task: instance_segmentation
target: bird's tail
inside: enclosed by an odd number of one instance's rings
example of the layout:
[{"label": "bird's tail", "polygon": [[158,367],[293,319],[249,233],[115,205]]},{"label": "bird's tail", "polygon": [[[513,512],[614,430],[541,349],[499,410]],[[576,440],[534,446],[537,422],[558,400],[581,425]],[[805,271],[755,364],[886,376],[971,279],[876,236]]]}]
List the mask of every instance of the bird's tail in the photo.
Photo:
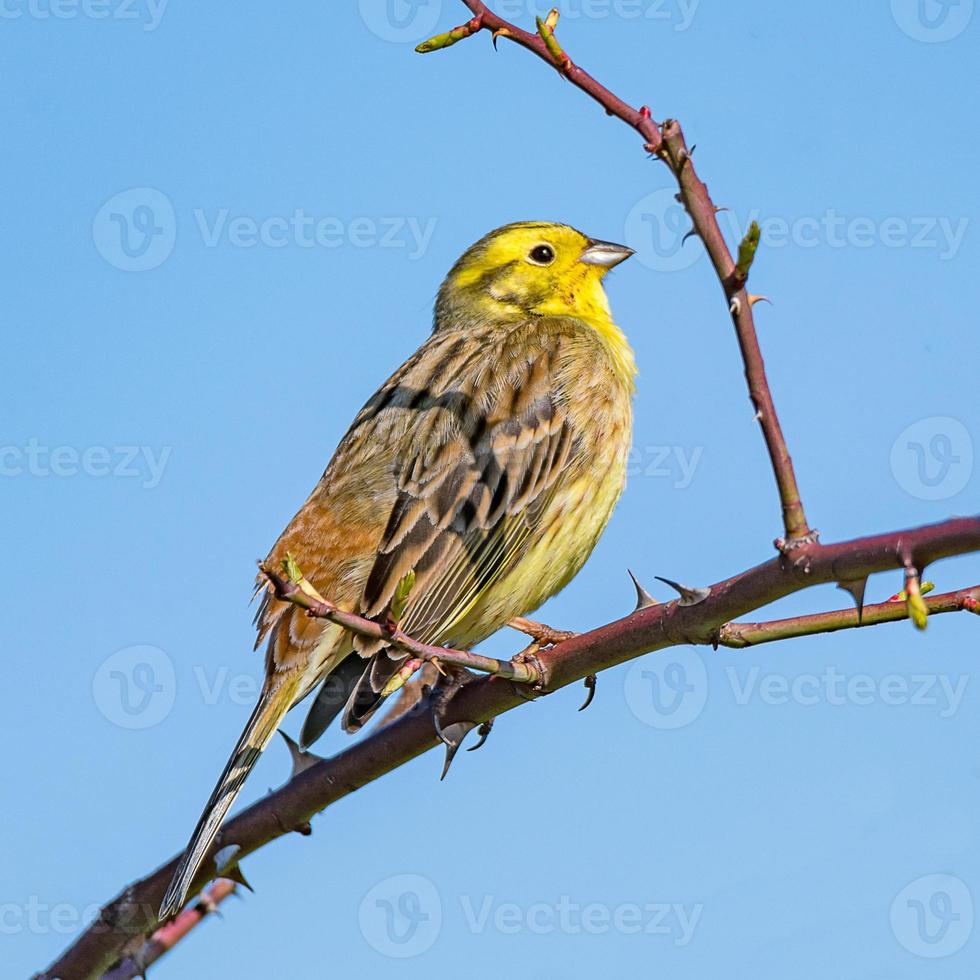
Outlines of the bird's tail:
[{"label": "bird's tail", "polygon": [[234,749],[202,814],[161,904],[159,915],[161,922],[169,919],[182,908],[194,878],[218,832],[224,817],[239,793],[246,779],[286,713],[292,705],[301,678],[297,675],[285,678],[280,674],[267,679],[259,699]]}]

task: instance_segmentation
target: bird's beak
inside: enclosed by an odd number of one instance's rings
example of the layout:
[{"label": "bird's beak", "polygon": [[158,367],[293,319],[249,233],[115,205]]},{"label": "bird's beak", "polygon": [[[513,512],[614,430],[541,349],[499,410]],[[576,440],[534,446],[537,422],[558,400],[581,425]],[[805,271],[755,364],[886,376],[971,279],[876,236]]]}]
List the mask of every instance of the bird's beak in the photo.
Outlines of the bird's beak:
[{"label": "bird's beak", "polygon": [[582,254],[580,259],[583,263],[598,266],[609,269],[619,264],[634,254],[634,250],[626,246],[605,241],[590,240],[589,244]]}]

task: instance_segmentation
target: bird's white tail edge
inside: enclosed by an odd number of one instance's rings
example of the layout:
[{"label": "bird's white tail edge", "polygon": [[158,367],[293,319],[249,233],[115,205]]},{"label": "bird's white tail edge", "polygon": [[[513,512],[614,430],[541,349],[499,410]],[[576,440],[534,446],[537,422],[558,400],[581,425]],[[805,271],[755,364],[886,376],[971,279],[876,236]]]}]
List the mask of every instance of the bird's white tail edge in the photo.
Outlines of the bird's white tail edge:
[{"label": "bird's white tail edge", "polygon": [[192,882],[219,830],[225,816],[237,797],[246,779],[292,703],[291,693],[281,683],[275,687],[266,685],[208,801],[163,899],[159,912],[159,921],[164,921],[174,916],[183,906]]}]

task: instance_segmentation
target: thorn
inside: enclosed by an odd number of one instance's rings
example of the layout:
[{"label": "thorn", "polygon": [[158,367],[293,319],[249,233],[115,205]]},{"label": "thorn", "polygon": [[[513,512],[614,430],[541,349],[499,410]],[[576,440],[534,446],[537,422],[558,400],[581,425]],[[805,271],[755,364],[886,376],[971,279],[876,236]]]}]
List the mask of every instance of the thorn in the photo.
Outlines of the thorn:
[{"label": "thorn", "polygon": [[715,206],[714,209],[715,214],[724,212],[728,212],[731,210],[725,206]]},{"label": "thorn", "polygon": [[236,864],[233,868],[223,873],[222,876],[229,879],[242,886],[250,892],[254,893],[254,889],[245,877],[239,865]]},{"label": "thorn", "polygon": [[286,732],[279,729],[279,733],[285,741],[291,757],[291,770],[290,779],[292,779],[324,759],[311,752],[302,750],[299,746]]},{"label": "thorn", "polygon": [[754,307],[757,303],[762,302],[768,303],[769,305],[773,305],[769,297],[762,295],[758,295],[748,294],[748,299],[750,306]]},{"label": "thorn", "polygon": [[450,769],[452,763],[463,741],[468,733],[477,727],[476,723],[470,722],[460,722],[452,724],[443,729],[437,718],[433,714],[433,722],[437,733],[446,748],[446,755],[440,781],[444,780]]},{"label": "thorn", "polygon": [[652,597],[639,582],[633,572],[628,569],[628,573],[634,585],[637,595],[637,602],[634,611],[638,611],[660,603]]},{"label": "thorn", "polygon": [[697,229],[692,227],[682,238],[681,246],[683,246],[689,238],[698,235]]},{"label": "thorn", "polygon": [[485,743],[493,727],[495,719],[491,718],[481,724],[477,732],[479,740],[472,746],[466,751],[472,752],[482,747]]},{"label": "thorn", "polygon": [[491,38],[494,49],[497,50],[497,41],[500,36],[509,37],[511,36],[510,31],[505,27],[504,28],[500,28],[492,32]]},{"label": "thorn", "polygon": [[710,594],[710,588],[691,588],[668,579],[658,576],[654,577],[663,582],[678,592],[681,598],[677,601],[679,606],[689,606],[698,604],[705,600]]},{"label": "thorn", "polygon": [[868,580],[867,575],[863,578],[848,580],[843,580],[837,583],[837,588],[850,594],[854,600],[857,610],[859,624],[862,622],[865,592]]},{"label": "thorn", "polygon": [[764,417],[763,413],[761,409],[757,409],[753,417],[754,420],[761,423]]},{"label": "thorn", "polygon": [[313,831],[309,820],[292,827],[288,827],[282,819],[277,811],[273,810],[273,816],[276,822],[283,834],[295,832],[303,836],[311,836]]},{"label": "thorn", "polygon": [[697,147],[697,144],[693,144],[689,149],[687,154],[692,158],[694,154]]},{"label": "thorn", "polygon": [[233,844],[222,848],[217,852],[214,858],[218,877],[226,878],[241,885],[250,891],[255,891],[245,877],[240,867],[238,854],[241,850],[240,845]]},{"label": "thorn", "polygon": [[741,311],[741,302],[738,296],[734,296],[731,301],[729,309],[732,316],[735,317],[739,315]]},{"label": "thorn", "polygon": [[585,701],[578,710],[580,712],[586,710],[591,704],[595,695],[597,684],[597,674],[589,674],[584,679],[584,684],[587,690],[587,696]]}]

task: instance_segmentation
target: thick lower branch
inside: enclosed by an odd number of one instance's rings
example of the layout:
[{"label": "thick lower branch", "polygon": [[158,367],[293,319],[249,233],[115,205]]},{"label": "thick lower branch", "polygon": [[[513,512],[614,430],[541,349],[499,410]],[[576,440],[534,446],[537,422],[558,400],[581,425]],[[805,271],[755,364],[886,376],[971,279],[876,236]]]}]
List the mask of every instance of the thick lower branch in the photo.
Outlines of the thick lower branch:
[{"label": "thick lower branch", "polygon": [[[944,557],[980,551],[980,516],[831,545],[807,544],[792,555],[778,557],[711,586],[704,601],[684,607],[675,602],[649,606],[605,626],[574,637],[538,653],[546,690],[552,691],[631,658],[678,644],[709,643],[723,625],[782,597],[816,584],[853,579],[888,570],[901,573],[907,555],[919,570]],[[438,742],[428,712],[410,712],[334,756],[309,766],[281,788],[239,813],[222,829],[216,847],[237,844],[243,857],[293,829],[304,830],[312,817],[333,803],[433,747]],[[128,888],[105,906],[99,919],[40,977],[73,980],[99,975],[114,963],[133,939],[156,930],[159,904],[176,867],[179,855]],[[493,676],[465,685],[448,706],[443,726],[466,721],[481,723],[526,703],[514,682]],[[193,886],[201,888],[213,872],[203,868]]]},{"label": "thick lower branch", "polygon": [[145,977],[147,968],[155,963],[191,932],[209,915],[216,912],[219,905],[229,896],[235,893],[237,884],[229,879],[219,878],[203,891],[197,901],[183,910],[177,918],[156,930],[135,953],[128,955],[103,976],[101,980],[134,980]]}]

